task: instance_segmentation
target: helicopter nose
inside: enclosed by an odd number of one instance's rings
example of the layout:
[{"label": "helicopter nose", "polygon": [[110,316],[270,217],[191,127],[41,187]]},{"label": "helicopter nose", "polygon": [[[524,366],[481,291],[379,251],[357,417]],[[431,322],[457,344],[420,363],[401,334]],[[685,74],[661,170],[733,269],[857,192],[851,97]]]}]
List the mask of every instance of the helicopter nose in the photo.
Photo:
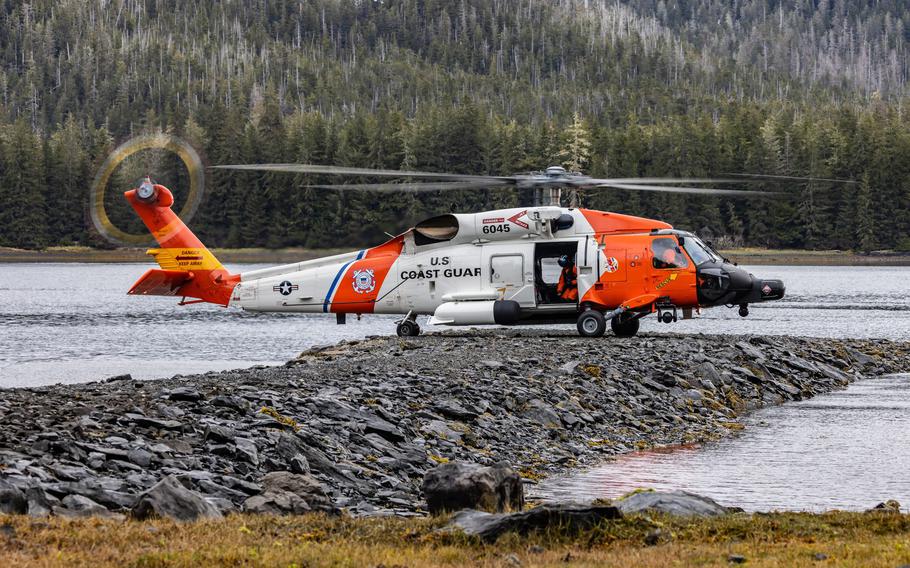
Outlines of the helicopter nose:
[{"label": "helicopter nose", "polygon": [[701,265],[697,270],[699,299],[702,305],[714,305],[747,304],[781,299],[785,292],[785,286],[781,280],[760,279],[743,269],[733,264],[724,262]]},{"label": "helicopter nose", "polygon": [[777,300],[784,298],[786,289],[783,281],[776,279],[759,279],[752,276],[753,283],[750,296],[749,303],[753,303]]}]

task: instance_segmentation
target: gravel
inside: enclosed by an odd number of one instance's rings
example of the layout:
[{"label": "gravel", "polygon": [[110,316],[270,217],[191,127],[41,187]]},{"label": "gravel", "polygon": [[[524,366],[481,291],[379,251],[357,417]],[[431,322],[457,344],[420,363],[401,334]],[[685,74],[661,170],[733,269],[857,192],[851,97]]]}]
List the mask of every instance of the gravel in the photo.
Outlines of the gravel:
[{"label": "gravel", "polygon": [[[575,467],[592,464],[606,456],[648,447],[715,439],[737,428],[737,418],[750,410],[838,389],[859,378],[907,370],[910,344],[875,340],[847,340],[739,336],[661,335],[591,340],[564,333],[524,330],[467,331],[427,334],[416,338],[379,337],[310,349],[282,367],[265,367],[148,381],[124,377],[87,384],[0,390],[0,456],[0,487],[6,507],[39,515],[49,512],[81,514],[98,506],[117,514],[132,509],[142,494],[171,476],[225,513],[242,509],[252,496],[263,495],[263,478],[272,471],[312,477],[320,486],[312,490],[319,507],[343,508],[353,515],[424,515],[420,485],[427,470],[448,460],[490,465],[506,461],[521,473],[526,483]],[[275,493],[254,501],[260,509],[275,508]]]}]

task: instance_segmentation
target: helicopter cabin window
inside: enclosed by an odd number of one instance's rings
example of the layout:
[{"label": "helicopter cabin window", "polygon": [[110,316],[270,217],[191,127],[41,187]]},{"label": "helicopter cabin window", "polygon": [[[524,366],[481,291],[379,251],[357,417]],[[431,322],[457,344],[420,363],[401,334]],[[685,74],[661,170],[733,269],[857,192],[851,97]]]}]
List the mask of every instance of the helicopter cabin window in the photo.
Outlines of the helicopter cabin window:
[{"label": "helicopter cabin window", "polygon": [[459,226],[459,221],[454,215],[449,214],[435,217],[422,221],[415,226],[414,231],[414,239],[417,246],[433,244],[452,240],[458,234]]},{"label": "helicopter cabin window", "polygon": [[688,259],[683,252],[675,238],[669,237],[660,237],[654,239],[651,246],[652,252],[652,263],[654,268],[659,269],[682,269],[688,267],[689,263]]}]

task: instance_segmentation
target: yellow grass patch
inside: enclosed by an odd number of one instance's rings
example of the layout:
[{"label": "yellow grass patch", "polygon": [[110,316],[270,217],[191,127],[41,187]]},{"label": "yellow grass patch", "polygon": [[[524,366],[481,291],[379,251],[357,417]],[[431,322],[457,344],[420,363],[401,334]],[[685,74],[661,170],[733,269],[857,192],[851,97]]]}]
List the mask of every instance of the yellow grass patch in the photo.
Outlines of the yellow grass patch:
[{"label": "yellow grass patch", "polygon": [[[558,528],[525,536],[506,534],[495,543],[484,543],[460,534],[437,533],[447,519],[367,519],[333,518],[320,515],[289,517],[235,515],[222,520],[183,524],[169,521],[122,522],[96,520],[36,519],[0,515],[0,566],[31,567],[63,566],[74,567],[130,566],[140,568],[215,566],[357,566],[508,566],[515,558],[524,566],[729,566],[730,555],[744,556],[747,566],[897,566],[910,562],[910,515],[832,513],[820,515],[804,514],[735,515],[720,519],[693,520],[639,516],[604,522],[577,535]],[[650,546],[645,543],[648,533],[661,530],[661,544]]]}]

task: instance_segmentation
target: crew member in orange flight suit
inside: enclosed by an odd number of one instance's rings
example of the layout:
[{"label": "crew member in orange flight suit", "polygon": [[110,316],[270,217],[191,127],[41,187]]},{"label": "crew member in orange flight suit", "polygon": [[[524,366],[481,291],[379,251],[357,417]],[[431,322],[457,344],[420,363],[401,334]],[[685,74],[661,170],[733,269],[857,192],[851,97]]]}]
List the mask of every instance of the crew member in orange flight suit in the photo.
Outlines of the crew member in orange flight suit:
[{"label": "crew member in orange flight suit", "polygon": [[578,298],[577,277],[577,269],[573,260],[569,255],[564,255],[559,258],[558,263],[562,268],[559,280],[556,289],[557,293],[562,300],[568,302],[576,302]]}]

